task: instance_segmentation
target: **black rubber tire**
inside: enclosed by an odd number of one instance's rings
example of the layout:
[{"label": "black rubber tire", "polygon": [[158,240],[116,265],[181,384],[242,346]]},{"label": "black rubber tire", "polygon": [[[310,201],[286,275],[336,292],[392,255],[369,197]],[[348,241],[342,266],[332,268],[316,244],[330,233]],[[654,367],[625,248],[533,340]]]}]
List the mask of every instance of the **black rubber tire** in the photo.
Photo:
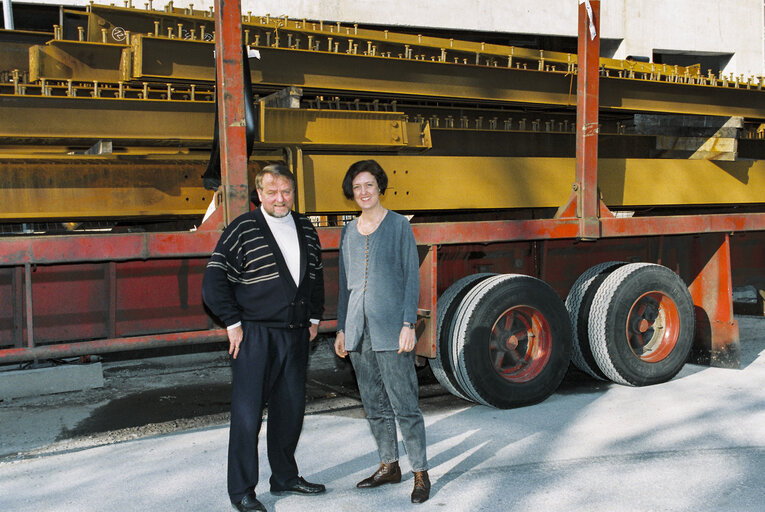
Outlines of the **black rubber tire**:
[{"label": "black rubber tire", "polygon": [[[504,409],[537,403],[549,397],[558,387],[565,375],[569,365],[571,349],[571,329],[567,311],[562,300],[548,284],[531,276],[507,274],[487,278],[474,285],[461,302],[455,317],[452,359],[455,364],[455,378],[468,397],[481,404]],[[492,334],[506,314],[510,314],[511,323],[497,338],[504,340],[507,335],[507,346],[518,332],[527,339],[508,349],[492,345]],[[507,372],[503,377],[492,360],[492,349],[496,358],[499,354],[500,367],[508,356],[518,370],[514,373]],[[516,318],[520,321],[519,326],[539,326],[535,332],[516,327]],[[535,356],[523,359],[531,353]]]},{"label": "black rubber tire", "polygon": [[[588,324],[592,351],[599,367],[608,378],[617,383],[634,386],[652,385],[668,381],[679,372],[687,360],[693,343],[695,324],[694,305],[687,287],[678,275],[664,266],[647,263],[633,263],[617,268],[603,281],[593,299]],[[655,302],[655,307],[649,319],[642,328],[652,337],[645,345],[655,351],[654,361],[646,360],[651,352],[636,354],[634,342],[629,338],[637,331],[632,327],[640,316],[637,312],[633,318],[630,312],[637,311],[646,300]],[[663,298],[663,306],[653,299],[654,295]],[[666,332],[666,337],[660,334]],[[670,331],[677,333],[670,335]]]},{"label": "black rubber tire", "polygon": [[436,357],[428,360],[434,375],[440,384],[452,394],[465,400],[469,400],[461,388],[454,374],[454,368],[451,359],[454,319],[455,314],[461,301],[471,288],[480,281],[495,274],[487,273],[480,273],[464,277],[454,282],[437,300],[437,332]]},{"label": "black rubber tire", "polygon": [[571,288],[565,301],[572,327],[572,351],[571,360],[575,367],[595,378],[601,380],[608,380],[608,378],[599,368],[592,353],[590,346],[588,327],[588,322],[592,301],[600,285],[613,270],[626,264],[626,262],[611,261],[594,265],[580,275]]}]

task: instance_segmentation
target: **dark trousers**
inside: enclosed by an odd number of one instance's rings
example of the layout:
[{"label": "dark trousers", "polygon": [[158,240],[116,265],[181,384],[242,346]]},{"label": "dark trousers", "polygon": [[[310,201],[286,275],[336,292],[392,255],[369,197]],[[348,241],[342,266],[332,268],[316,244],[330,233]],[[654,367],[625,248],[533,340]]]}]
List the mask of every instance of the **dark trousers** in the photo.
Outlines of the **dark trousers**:
[{"label": "dark trousers", "polygon": [[294,455],[302,428],[305,406],[305,390],[309,345],[309,334],[307,329],[292,330],[266,327],[252,322],[243,322],[244,337],[236,360],[231,358],[232,372],[232,390],[231,419],[228,460],[228,490],[232,503],[240,501],[250,490],[254,490],[259,478],[258,451],[258,439],[264,407],[268,404],[267,452],[272,474],[270,480],[271,490],[283,490],[297,483],[298,470]]}]

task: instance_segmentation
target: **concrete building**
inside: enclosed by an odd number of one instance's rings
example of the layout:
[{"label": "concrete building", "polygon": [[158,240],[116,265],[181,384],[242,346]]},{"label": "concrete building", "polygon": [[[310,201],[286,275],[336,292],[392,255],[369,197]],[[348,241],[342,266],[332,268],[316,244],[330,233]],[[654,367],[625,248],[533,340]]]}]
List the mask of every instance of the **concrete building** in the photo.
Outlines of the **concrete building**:
[{"label": "concrete building", "polygon": [[[631,56],[647,58],[654,62],[684,65],[700,62],[703,72],[710,68],[715,74],[754,76],[764,75],[765,61],[765,11],[761,0],[604,0],[601,4],[602,54],[607,57],[624,58]],[[416,31],[441,31],[472,39],[484,39],[523,46],[533,46],[550,50],[575,51],[575,43],[578,0],[545,0],[534,2],[523,0],[410,0],[406,2],[395,0],[242,0],[242,10],[253,14],[336,21],[366,25],[392,25]],[[186,7],[191,4],[197,9],[210,7],[212,0],[174,0],[175,7]],[[64,0],[56,1],[28,0],[23,3],[39,3],[86,6],[85,0]],[[150,0],[129,0],[141,9]],[[166,2],[154,0],[153,8],[162,8]]]}]

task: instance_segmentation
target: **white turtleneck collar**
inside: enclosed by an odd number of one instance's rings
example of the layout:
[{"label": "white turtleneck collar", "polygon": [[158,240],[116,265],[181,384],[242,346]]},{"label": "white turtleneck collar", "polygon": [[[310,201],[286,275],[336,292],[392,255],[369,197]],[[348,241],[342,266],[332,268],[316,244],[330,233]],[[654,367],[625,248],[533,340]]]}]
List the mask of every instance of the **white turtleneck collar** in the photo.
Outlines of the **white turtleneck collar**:
[{"label": "white turtleneck collar", "polygon": [[278,245],[283,258],[296,285],[299,285],[300,275],[300,250],[296,226],[291,212],[283,217],[275,217],[267,213],[261,204],[260,209]]}]

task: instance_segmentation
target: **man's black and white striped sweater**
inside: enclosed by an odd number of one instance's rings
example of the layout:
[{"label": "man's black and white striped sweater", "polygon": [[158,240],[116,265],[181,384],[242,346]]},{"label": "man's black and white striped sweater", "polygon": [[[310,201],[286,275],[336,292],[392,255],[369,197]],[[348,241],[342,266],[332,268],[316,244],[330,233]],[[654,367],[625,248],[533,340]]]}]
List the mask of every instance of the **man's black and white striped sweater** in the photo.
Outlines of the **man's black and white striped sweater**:
[{"label": "man's black and white striped sweater", "polygon": [[261,209],[257,208],[238,217],[225,229],[207,265],[204,275],[202,289],[204,302],[217,317],[228,327],[242,320],[257,322],[270,327],[295,328],[308,328],[310,318],[320,319],[323,312],[324,300],[323,271],[319,239],[315,229],[306,216],[292,212],[297,230],[300,249],[300,286],[295,284],[277,244],[263,216]]}]

